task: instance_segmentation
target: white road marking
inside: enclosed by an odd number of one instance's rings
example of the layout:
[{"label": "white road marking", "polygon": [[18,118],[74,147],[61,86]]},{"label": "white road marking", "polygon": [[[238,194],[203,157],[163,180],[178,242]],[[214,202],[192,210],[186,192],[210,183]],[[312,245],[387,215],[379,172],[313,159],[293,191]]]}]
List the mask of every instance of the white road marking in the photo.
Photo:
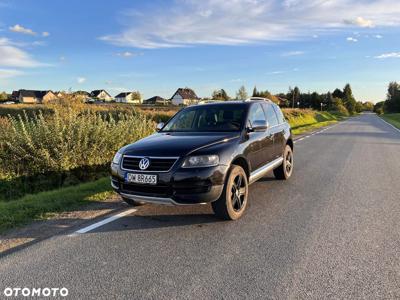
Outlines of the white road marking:
[{"label": "white road marking", "polygon": [[386,121],[380,117],[379,116],[380,120],[381,120],[388,125],[397,131],[400,132],[400,129],[399,129],[393,125]]},{"label": "white road marking", "polygon": [[107,218],[103,220],[88,226],[76,231],[72,234],[69,236],[74,236],[78,234],[81,234],[86,233],[104,225],[114,221],[125,216],[137,211],[137,209],[133,208],[124,211],[120,213]]}]

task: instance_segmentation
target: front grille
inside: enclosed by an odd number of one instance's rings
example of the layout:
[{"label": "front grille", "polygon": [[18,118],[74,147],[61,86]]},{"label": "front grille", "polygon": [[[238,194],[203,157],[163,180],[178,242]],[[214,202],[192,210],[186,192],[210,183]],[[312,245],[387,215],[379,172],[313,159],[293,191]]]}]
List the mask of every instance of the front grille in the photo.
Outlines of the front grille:
[{"label": "front grille", "polygon": [[170,187],[165,185],[142,185],[126,184],[122,184],[122,192],[132,193],[133,194],[146,196],[161,197],[168,197],[172,195],[172,191]]},{"label": "front grille", "polygon": [[155,158],[149,157],[150,163],[149,167],[144,170],[139,169],[139,164],[140,160],[144,157],[136,157],[124,156],[122,163],[122,165],[123,169],[137,171],[165,172],[169,171],[177,160],[177,158]]}]

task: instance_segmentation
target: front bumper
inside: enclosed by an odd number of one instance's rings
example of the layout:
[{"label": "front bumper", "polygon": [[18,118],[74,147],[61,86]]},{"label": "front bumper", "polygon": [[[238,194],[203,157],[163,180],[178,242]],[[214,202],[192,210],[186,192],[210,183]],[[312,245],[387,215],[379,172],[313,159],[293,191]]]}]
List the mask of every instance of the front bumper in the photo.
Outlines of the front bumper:
[{"label": "front bumper", "polygon": [[128,172],[141,173],[138,171],[130,171],[122,170],[118,165],[113,165],[111,169],[111,184],[115,191],[123,197],[131,199],[136,201],[170,205],[186,205],[212,202],[218,199],[222,193],[228,166],[222,165],[213,167],[195,168],[179,168],[173,169],[169,172],[147,172],[144,174],[151,174],[159,176],[157,185],[145,185],[126,183],[124,179]]}]

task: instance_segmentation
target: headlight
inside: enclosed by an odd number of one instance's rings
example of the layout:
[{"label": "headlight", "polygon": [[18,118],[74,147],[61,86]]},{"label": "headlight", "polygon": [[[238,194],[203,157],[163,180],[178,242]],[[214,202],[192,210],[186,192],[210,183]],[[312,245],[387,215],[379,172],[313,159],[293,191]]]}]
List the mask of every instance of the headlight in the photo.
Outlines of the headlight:
[{"label": "headlight", "polygon": [[183,163],[181,167],[185,168],[204,167],[215,166],[219,164],[219,156],[217,155],[202,155],[200,156],[191,156],[186,158]]},{"label": "headlight", "polygon": [[114,157],[112,163],[115,164],[119,164],[121,160],[122,156],[122,153],[118,152],[117,152]]}]

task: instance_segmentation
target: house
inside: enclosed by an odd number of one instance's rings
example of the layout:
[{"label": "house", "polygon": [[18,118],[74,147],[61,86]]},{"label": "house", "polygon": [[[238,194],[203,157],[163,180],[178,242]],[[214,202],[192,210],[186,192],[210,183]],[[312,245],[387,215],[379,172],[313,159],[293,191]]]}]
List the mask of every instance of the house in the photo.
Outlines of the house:
[{"label": "house", "polygon": [[280,96],[276,96],[277,100],[278,98],[278,102],[277,104],[281,107],[288,107],[289,103],[288,99],[285,98]]},{"label": "house", "polygon": [[62,91],[58,91],[53,93],[58,97],[59,98],[60,98],[64,97],[67,93]]},{"label": "house", "polygon": [[93,90],[90,94],[90,98],[93,98],[105,101],[109,101],[113,100],[113,99],[109,93],[107,91],[103,90]]},{"label": "house", "polygon": [[170,100],[165,99],[159,96],[156,96],[152,97],[143,101],[143,104],[150,105],[168,105],[170,102]]},{"label": "house", "polygon": [[13,91],[10,98],[11,101],[17,102],[19,98],[19,91]]},{"label": "house", "polygon": [[19,103],[31,103],[29,104],[38,103],[47,103],[57,99],[57,97],[52,91],[48,90],[49,91],[29,90],[19,90],[18,99]]},{"label": "house", "polygon": [[140,94],[137,92],[123,92],[114,97],[116,102],[124,103],[141,104]]},{"label": "house", "polygon": [[178,89],[171,98],[172,104],[177,105],[188,105],[193,104],[198,102],[200,98],[199,98],[193,90],[189,88],[178,88]]}]

